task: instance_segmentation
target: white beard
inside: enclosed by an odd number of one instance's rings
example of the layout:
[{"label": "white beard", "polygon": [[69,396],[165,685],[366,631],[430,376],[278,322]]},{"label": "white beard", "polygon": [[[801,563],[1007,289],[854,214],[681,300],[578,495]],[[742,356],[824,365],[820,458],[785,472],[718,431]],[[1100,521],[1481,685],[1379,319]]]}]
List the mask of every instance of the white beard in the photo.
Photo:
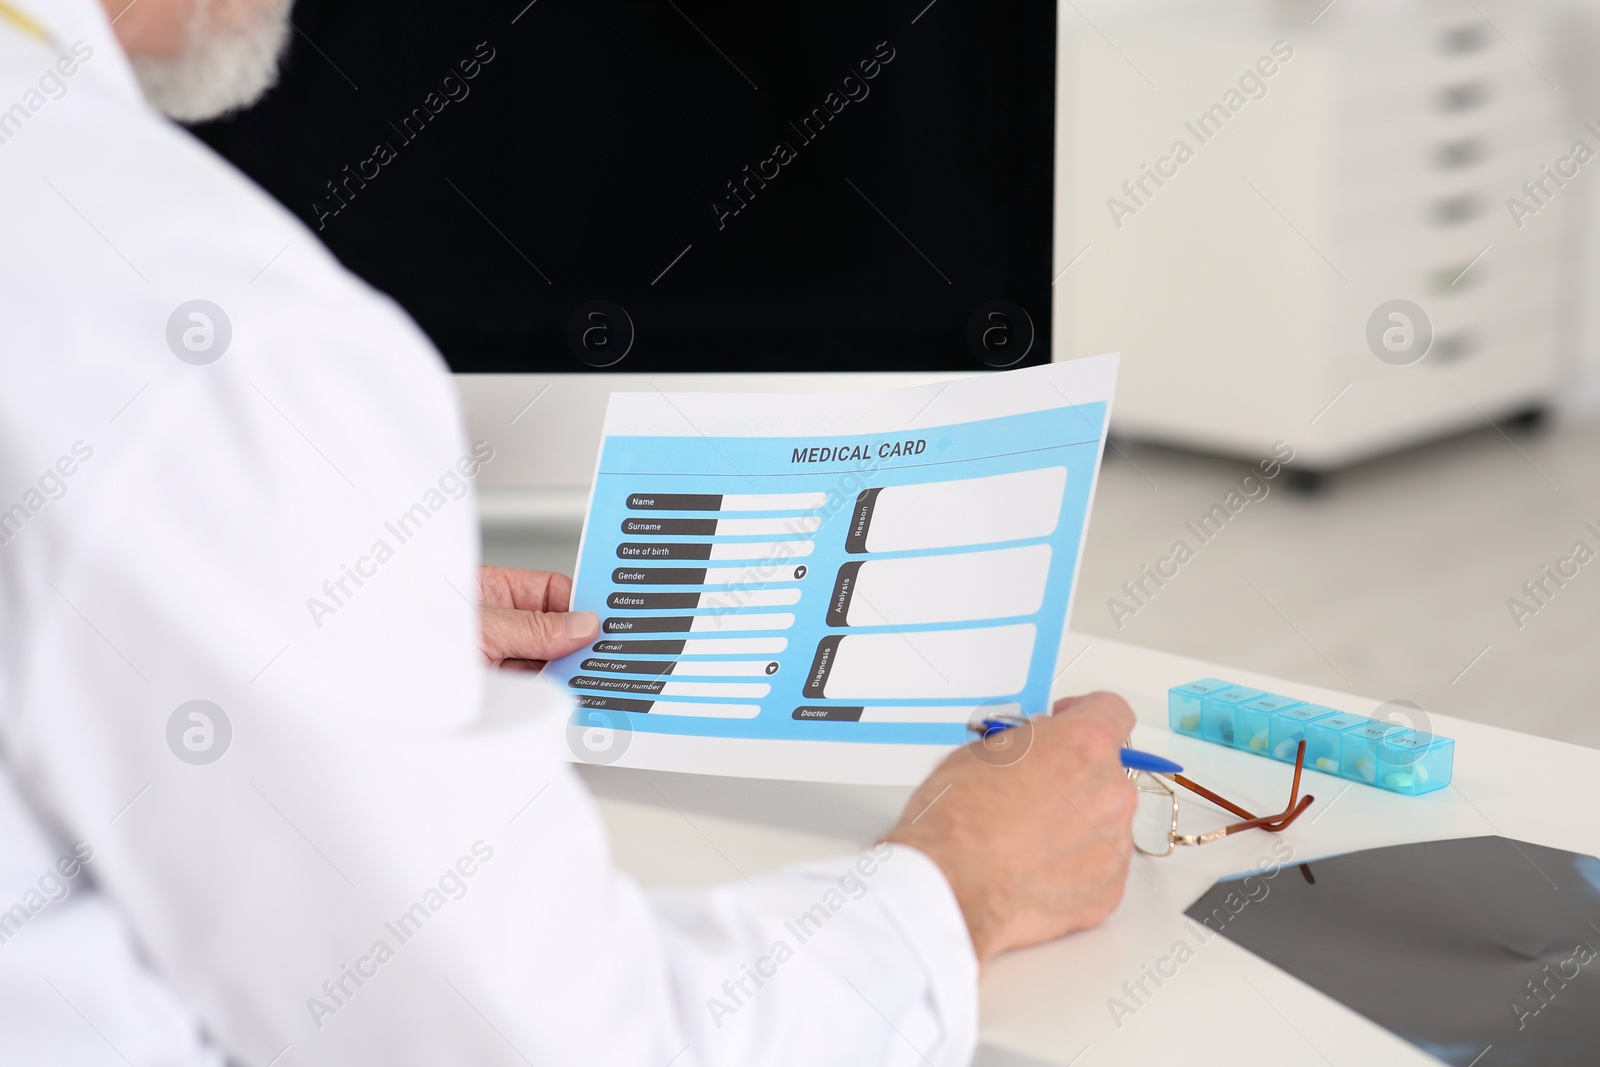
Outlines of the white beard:
[{"label": "white beard", "polygon": [[178,55],[163,58],[133,57],[132,66],[146,96],[153,105],[179,122],[197,122],[216,118],[251,105],[278,82],[278,64],[288,44],[291,29],[287,12],[293,0],[277,0],[258,7],[242,25],[232,17],[233,0],[193,0],[194,6],[186,31],[187,43]]}]

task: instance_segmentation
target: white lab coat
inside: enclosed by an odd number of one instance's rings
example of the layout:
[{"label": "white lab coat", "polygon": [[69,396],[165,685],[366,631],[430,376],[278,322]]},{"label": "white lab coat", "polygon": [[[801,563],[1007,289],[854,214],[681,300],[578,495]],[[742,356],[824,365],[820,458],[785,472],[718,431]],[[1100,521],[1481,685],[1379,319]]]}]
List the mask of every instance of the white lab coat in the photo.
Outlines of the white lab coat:
[{"label": "white lab coat", "polygon": [[[700,892],[648,894],[612,868],[597,810],[564,758],[566,700],[542,681],[484,671],[476,650],[477,515],[463,471],[497,443],[468,443],[443,362],[402,311],[342,269],[303,225],[188,135],[147,108],[95,0],[31,0],[29,10],[55,37],[43,44],[0,22],[0,645],[0,743],[29,803],[55,836],[1,862],[0,894],[19,894],[31,868],[84,841],[101,898],[81,883],[0,948],[0,1060],[39,1037],[91,1029],[110,1047],[71,1062],[207,1063],[195,1021],[230,1058],[249,1065],[458,1064],[958,1064],[971,1058],[976,1032],[976,962],[951,891],[931,861],[908,848],[868,861],[860,900],[838,892],[854,856]],[[179,360],[168,341],[168,317],[194,298],[222,307],[233,334],[225,354],[207,366]],[[181,761],[168,737],[174,710],[192,699],[214,702],[232,727],[225,755],[206,766]],[[74,963],[100,976],[99,1000],[45,1013],[46,977],[68,994]],[[99,908],[103,922],[50,945],[53,923],[73,907]],[[785,925],[823,901],[844,901],[803,945]],[[122,921],[154,974],[134,968]],[[80,42],[70,77],[55,63]]]}]

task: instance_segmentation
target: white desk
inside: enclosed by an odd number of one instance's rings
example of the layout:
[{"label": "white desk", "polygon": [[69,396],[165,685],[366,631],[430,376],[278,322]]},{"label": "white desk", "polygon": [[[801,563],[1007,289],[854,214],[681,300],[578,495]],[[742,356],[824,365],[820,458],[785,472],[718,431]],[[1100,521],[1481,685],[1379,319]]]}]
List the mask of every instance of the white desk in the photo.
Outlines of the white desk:
[{"label": "white desk", "polygon": [[[1135,858],[1123,905],[1102,927],[1002,958],[987,973],[982,985],[982,1040],[977,1063],[986,1065],[1179,1063],[1277,1067],[1290,1063],[1437,1065],[1436,1060],[1219,936],[1208,942],[1132,1016],[1115,1023],[1107,1002],[1182,937],[1197,944],[1181,912],[1219,877],[1256,867],[1279,838],[1251,831],[1162,859]],[[800,860],[824,857],[868,845],[891,827],[910,789],[817,785],[584,767],[611,830],[617,862],[646,884],[717,884]],[[1422,840],[1497,834],[1579,852],[1600,853],[1600,820],[1594,813],[1593,783],[1600,780],[1600,752],[1432,714],[1436,732],[1458,739],[1453,787],[1412,799],[1307,771],[1303,787],[1318,800],[1285,835],[1296,862],[1359,849]],[[1083,653],[1058,682],[1058,694],[1104,688],[1124,694],[1139,715],[1135,746],[1170,757],[1254,810],[1277,810],[1287,796],[1290,767],[1170,733],[1166,724],[1166,689],[1211,675],[1367,715],[1378,702],[1105,640],[1075,637],[1071,656]],[[1290,865],[1278,877],[1299,877]]]}]

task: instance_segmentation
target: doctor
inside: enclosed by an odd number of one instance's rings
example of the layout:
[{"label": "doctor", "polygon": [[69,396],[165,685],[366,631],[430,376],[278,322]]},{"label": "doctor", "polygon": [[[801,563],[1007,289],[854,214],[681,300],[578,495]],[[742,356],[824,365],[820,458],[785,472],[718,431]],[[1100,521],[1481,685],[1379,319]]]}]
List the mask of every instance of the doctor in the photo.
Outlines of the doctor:
[{"label": "doctor", "polygon": [[[211,1062],[196,1033],[237,1064],[297,1064],[965,1064],[976,1045],[976,977],[994,955],[1094,924],[1121,898],[1133,797],[1115,754],[1133,719],[1120,699],[1099,693],[1060,705],[1021,762],[999,769],[959,750],[916,793],[899,825],[869,851],[700,890],[647,893],[612,868],[596,808],[565,761],[565,700],[533,674],[486,669],[483,660],[543,659],[578,646],[595,631],[594,617],[569,613],[562,577],[479,568],[472,478],[494,458],[494,440],[466,441],[445,368],[428,341],[393,303],[348,274],[298,221],[157,111],[192,121],[246,105],[269,87],[291,26],[277,0],[8,0],[0,11],[0,283],[0,744],[33,816],[26,852],[0,862],[0,960],[6,1029],[60,1027],[61,1049],[93,1029],[107,1063]],[[88,889],[60,902],[22,892],[26,871],[71,857],[98,888],[102,923],[49,953],[41,937]],[[802,942],[786,924],[823,913]]]}]

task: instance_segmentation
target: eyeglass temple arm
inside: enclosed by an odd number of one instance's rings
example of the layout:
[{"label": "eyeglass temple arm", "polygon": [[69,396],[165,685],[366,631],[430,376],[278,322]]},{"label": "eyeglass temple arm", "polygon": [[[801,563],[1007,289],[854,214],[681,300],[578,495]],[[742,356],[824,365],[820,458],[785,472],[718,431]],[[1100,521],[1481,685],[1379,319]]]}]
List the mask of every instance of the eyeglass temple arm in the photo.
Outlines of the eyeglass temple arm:
[{"label": "eyeglass temple arm", "polygon": [[1218,794],[1194,782],[1182,774],[1174,774],[1169,776],[1173,781],[1242,819],[1251,820],[1258,818],[1250,812],[1222,797]]},{"label": "eyeglass temple arm", "polygon": [[1279,815],[1251,820],[1231,825],[1224,830],[1226,836],[1240,831],[1259,827],[1272,832],[1280,832],[1296,820],[1314,802],[1314,797],[1309,795],[1300,798],[1299,802]]},{"label": "eyeglass temple arm", "polygon": [[1290,800],[1284,811],[1276,815],[1259,817],[1182,775],[1176,774],[1170,776],[1172,780],[1246,821],[1227,828],[1229,834],[1245,829],[1260,827],[1276,832],[1285,828],[1297,818],[1315,799],[1309,795],[1301,799],[1298,794],[1304,763],[1306,743],[1302,739],[1298,745]]}]

